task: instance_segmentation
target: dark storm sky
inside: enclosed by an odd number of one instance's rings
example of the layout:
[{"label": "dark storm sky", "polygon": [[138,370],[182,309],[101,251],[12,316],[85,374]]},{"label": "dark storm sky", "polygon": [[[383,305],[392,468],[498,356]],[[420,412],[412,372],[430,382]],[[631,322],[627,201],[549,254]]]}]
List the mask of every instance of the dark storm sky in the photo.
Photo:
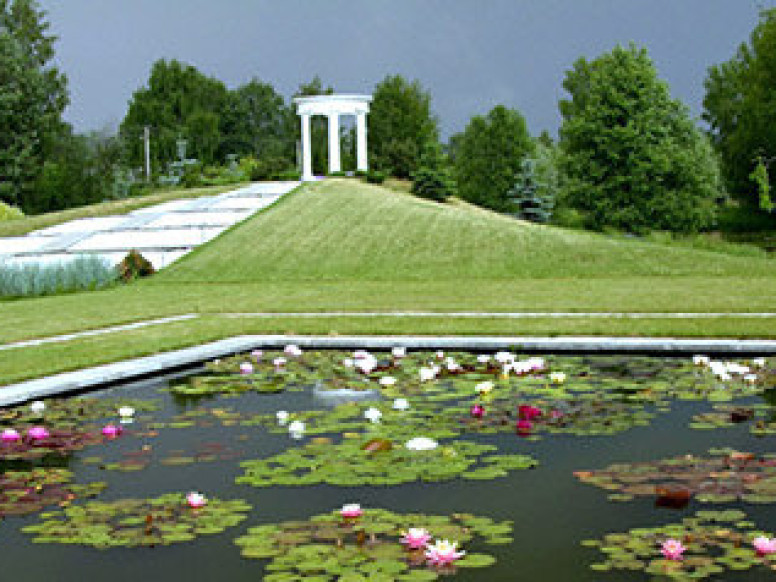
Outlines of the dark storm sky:
[{"label": "dark storm sky", "polygon": [[592,58],[617,44],[632,41],[647,46],[661,76],[670,83],[674,95],[684,100],[699,116],[707,66],[729,59],[757,22],[758,5],[773,6],[774,0],[221,0],[40,0],[49,15],[52,31],[59,36],[56,59],[70,80],[71,104],[65,117],[82,131],[117,125],[123,116],[131,93],[146,82],[151,64],[158,58],[175,58],[189,63],[234,87],[256,76],[287,96],[316,74],[340,92],[369,92],[385,75],[398,73],[419,80],[431,93],[444,136],[461,130],[473,114],[483,113],[499,103],[519,109],[526,117],[533,135],[546,128],[554,133],[559,123],[558,105],[564,73],[580,55]]}]

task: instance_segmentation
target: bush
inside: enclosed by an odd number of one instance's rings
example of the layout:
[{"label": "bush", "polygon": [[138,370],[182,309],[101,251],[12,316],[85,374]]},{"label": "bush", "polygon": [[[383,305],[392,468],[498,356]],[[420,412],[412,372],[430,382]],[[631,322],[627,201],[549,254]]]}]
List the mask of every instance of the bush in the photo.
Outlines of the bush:
[{"label": "bush", "polygon": [[124,282],[128,282],[137,278],[150,276],[156,272],[152,264],[146,259],[137,250],[132,249],[117,267],[118,271],[118,275]]},{"label": "bush", "polygon": [[0,201],[0,222],[5,221],[20,219],[25,217],[24,213],[18,208]]},{"label": "bush", "polygon": [[118,270],[104,259],[96,256],[80,256],[67,263],[47,264],[32,263],[22,264],[0,264],[0,297],[29,297],[103,288],[117,281],[118,277]]},{"label": "bush", "polygon": [[385,173],[381,171],[375,171],[369,170],[366,175],[366,182],[373,184],[381,184],[385,181],[386,177]]}]

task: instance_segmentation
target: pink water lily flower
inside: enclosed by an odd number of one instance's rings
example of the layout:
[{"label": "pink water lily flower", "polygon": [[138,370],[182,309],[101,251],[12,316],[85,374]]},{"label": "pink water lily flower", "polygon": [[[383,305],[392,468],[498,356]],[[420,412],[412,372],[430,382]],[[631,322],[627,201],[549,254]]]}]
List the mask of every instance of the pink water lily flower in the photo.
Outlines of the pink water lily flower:
[{"label": "pink water lily flower", "polygon": [[771,554],[776,553],[776,538],[768,538],[764,536],[758,536],[752,541],[753,545],[759,556],[766,556]]},{"label": "pink water lily flower", "polygon": [[257,363],[258,362],[262,359],[263,355],[263,350],[252,350],[251,355]]},{"label": "pink water lily flower", "polygon": [[207,504],[207,498],[202,494],[198,492],[189,492],[186,497],[186,502],[190,507],[195,509],[203,507]]},{"label": "pink water lily flower", "polygon": [[465,551],[457,551],[457,542],[452,543],[446,540],[437,540],[433,545],[428,545],[425,554],[427,560],[430,565],[440,567],[448,566],[458,559],[465,555]]},{"label": "pink water lily flower", "polygon": [[48,438],[50,435],[49,431],[45,427],[39,426],[29,428],[26,435],[33,440],[40,440]]},{"label": "pink water lily flower", "polygon": [[470,412],[471,417],[479,419],[484,416],[485,410],[483,406],[479,404],[476,404],[471,407]]},{"label": "pink water lily flower", "polygon": [[360,504],[350,503],[352,504],[346,504],[341,508],[340,513],[341,516],[346,519],[355,519],[363,515],[363,511],[361,508]]},{"label": "pink water lily flower", "polygon": [[243,362],[242,364],[241,362],[239,369],[241,374],[246,375],[253,374],[254,370],[254,369],[253,365],[249,362]]},{"label": "pink water lily flower", "polygon": [[516,424],[516,429],[518,434],[522,436],[529,435],[533,427],[533,423],[529,420],[521,419]]},{"label": "pink water lily flower", "polygon": [[123,429],[112,424],[107,424],[101,431],[103,436],[110,438],[114,438],[120,435]]},{"label": "pink water lily flower", "polygon": [[403,536],[401,539],[401,543],[407,546],[408,549],[413,550],[417,550],[425,547],[428,542],[431,538],[431,536],[425,528],[409,528],[407,532],[403,532]]},{"label": "pink water lily flower", "polygon": [[682,560],[683,556],[682,556],[686,549],[680,541],[675,539],[668,539],[661,545],[661,552],[666,559],[677,561]]},{"label": "pink water lily flower", "polygon": [[12,428],[4,429],[0,438],[2,442],[7,443],[17,442],[22,438],[18,431]]},{"label": "pink water lily flower", "polygon": [[532,421],[542,415],[542,411],[538,408],[530,405],[521,405],[518,409],[519,418],[525,420]]}]

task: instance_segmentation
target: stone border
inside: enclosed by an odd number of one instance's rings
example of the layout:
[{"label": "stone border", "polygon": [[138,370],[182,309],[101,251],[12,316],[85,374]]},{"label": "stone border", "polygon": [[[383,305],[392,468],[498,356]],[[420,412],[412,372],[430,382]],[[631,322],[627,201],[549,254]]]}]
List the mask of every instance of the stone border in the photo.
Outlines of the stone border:
[{"label": "stone border", "polygon": [[488,351],[507,349],[522,352],[577,353],[635,353],[676,356],[689,356],[695,354],[719,355],[776,354],[776,340],[637,338],[569,336],[562,337],[477,336],[317,336],[247,335],[222,340],[198,346],[18,383],[0,388],[0,406],[7,406],[31,400],[86,390],[144,378],[191,366],[214,359],[258,348],[273,349],[295,344],[308,349],[353,349],[360,348],[388,350],[398,345],[413,349],[434,349]]}]

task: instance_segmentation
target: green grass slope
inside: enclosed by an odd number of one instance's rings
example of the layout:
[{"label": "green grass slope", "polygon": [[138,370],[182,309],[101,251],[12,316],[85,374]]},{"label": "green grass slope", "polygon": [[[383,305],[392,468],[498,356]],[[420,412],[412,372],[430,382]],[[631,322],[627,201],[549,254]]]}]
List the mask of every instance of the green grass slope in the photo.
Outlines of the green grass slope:
[{"label": "green grass slope", "polygon": [[374,186],[347,180],[329,180],[308,186],[290,196],[268,212],[263,212],[171,267],[156,279],[156,283],[189,282],[254,282],[359,280],[364,281],[454,281],[478,279],[505,280],[564,277],[581,278],[649,276],[772,276],[775,263],[764,257],[745,257],[666,244],[652,243],[528,223],[466,205],[438,204]]}]

